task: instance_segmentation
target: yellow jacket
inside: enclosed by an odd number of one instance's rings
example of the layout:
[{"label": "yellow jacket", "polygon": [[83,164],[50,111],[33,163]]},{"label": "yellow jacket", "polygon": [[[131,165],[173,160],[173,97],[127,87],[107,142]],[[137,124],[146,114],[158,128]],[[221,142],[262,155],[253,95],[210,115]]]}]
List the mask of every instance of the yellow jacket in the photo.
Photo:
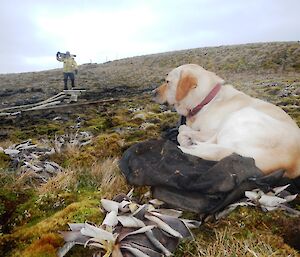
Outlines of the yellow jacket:
[{"label": "yellow jacket", "polygon": [[74,72],[74,70],[77,70],[77,64],[75,60],[73,59],[75,58],[69,57],[61,57],[56,59],[59,60],[57,61],[63,62],[63,72],[67,73]]}]

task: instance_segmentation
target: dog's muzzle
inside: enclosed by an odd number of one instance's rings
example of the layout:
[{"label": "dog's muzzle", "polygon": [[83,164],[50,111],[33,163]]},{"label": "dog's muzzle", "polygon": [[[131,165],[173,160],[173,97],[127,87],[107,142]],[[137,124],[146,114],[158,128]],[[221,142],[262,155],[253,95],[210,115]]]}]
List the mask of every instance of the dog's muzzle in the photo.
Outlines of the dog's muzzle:
[{"label": "dog's muzzle", "polygon": [[152,95],[152,97],[156,98],[158,95],[158,91],[159,90],[155,89],[151,91]]}]

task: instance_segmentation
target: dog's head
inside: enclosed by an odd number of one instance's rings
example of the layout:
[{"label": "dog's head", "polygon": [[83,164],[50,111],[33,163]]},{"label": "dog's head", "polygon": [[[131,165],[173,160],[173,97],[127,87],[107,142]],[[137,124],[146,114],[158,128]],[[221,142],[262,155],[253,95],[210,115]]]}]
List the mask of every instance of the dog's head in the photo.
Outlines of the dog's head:
[{"label": "dog's head", "polygon": [[167,103],[175,107],[176,111],[180,114],[186,116],[190,110],[200,103],[212,89],[216,84],[224,84],[224,80],[219,77],[214,73],[206,70],[198,65],[194,64],[185,64],[174,69],[168,74],[166,78],[164,83],[159,87],[153,91],[155,101],[162,104]]}]

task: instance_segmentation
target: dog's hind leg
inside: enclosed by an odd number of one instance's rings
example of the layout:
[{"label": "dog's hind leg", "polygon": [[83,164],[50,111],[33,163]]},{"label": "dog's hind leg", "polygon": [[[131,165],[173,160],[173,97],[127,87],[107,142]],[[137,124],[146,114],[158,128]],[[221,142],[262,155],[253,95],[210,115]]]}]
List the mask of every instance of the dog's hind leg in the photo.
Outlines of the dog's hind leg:
[{"label": "dog's hind leg", "polygon": [[230,155],[230,154],[234,153],[234,150],[228,147],[221,146],[216,144],[198,142],[198,144],[187,147],[178,146],[184,153],[192,155],[199,157],[203,159],[215,161],[219,161],[225,157]]}]

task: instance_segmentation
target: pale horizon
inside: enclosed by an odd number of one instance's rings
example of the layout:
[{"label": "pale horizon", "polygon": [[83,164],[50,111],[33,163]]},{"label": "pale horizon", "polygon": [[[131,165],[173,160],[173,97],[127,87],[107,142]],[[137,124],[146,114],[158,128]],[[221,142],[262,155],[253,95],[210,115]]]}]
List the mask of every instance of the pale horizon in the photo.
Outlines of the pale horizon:
[{"label": "pale horizon", "polygon": [[57,51],[63,52],[68,51],[77,55],[76,60],[79,65],[87,63],[103,63],[109,61],[146,55],[198,48],[257,43],[298,41],[300,37],[300,25],[298,14],[300,7],[300,1],[294,0],[254,0],[250,2],[234,0],[225,1],[215,0],[180,0],[176,1],[142,0],[113,0],[109,2],[99,1],[65,0],[58,4],[48,0],[37,2],[33,0],[12,0],[8,2],[1,1],[0,6],[1,45],[0,58],[0,73],[34,72],[61,68],[62,64],[56,61],[55,56]]}]

